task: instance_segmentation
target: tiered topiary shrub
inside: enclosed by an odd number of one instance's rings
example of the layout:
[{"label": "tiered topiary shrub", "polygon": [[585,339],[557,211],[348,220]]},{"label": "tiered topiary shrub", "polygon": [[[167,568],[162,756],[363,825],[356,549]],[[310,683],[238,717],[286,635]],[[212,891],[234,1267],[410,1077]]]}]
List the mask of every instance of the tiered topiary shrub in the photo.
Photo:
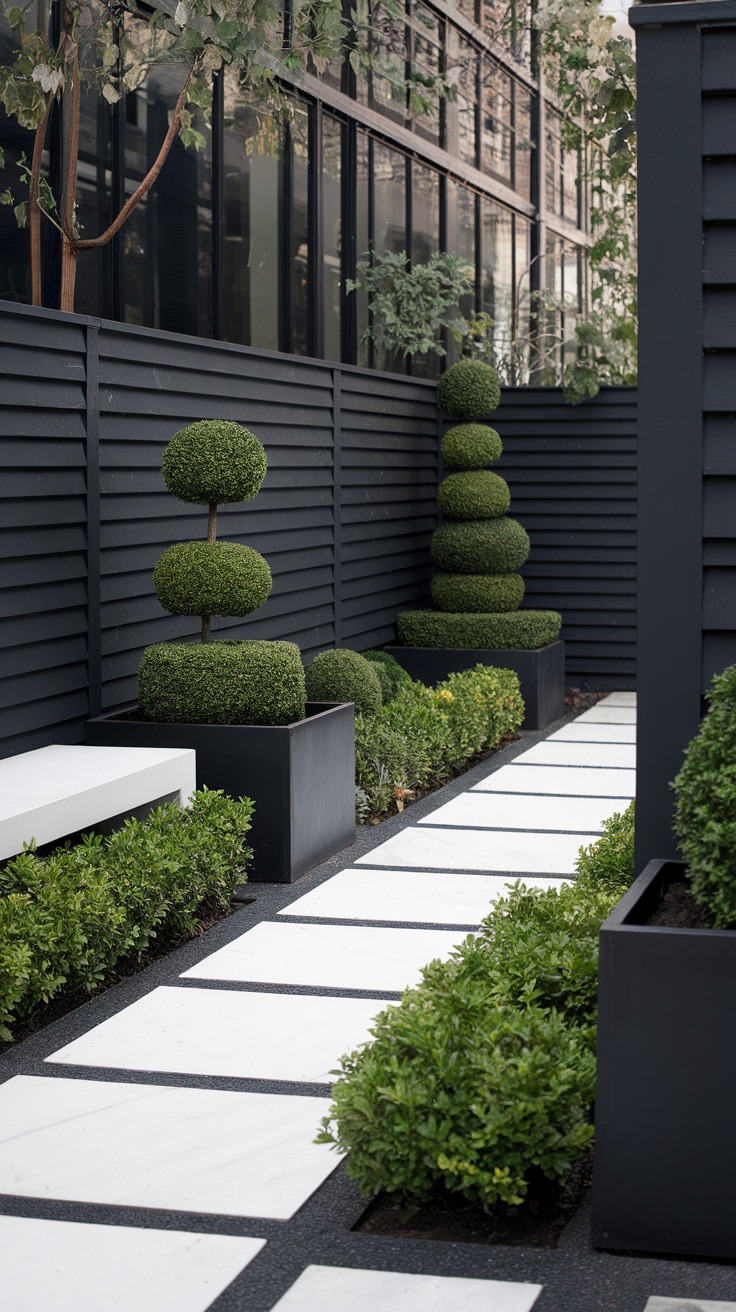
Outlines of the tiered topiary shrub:
[{"label": "tiered topiary shrub", "polygon": [[160,643],[146,648],[139,670],[139,702],[142,713],[151,720],[182,723],[286,725],[304,718],[306,690],[299,648],[293,642],[209,639],[212,616],[242,617],[258,610],[266,601],[273,585],[268,563],[257,551],[243,544],[217,541],[217,505],[250,500],[258,494],[267,470],[267,455],[258,437],[238,423],[205,419],[183,429],[172,438],[164,452],[161,470],[168,490],[181,501],[209,506],[207,540],[174,544],[163,553],[154,570],[154,586],[161,605],[175,615],[199,615],[202,619],[201,643]]},{"label": "tiered topiary shrub", "polygon": [[440,486],[437,502],[447,521],[433,535],[431,551],[437,569],[431,585],[435,610],[403,613],[396,619],[399,642],[405,646],[480,649],[535,649],[555,641],[560,633],[561,617],[556,611],[519,610],[524,596],[524,581],[518,571],[529,555],[530,543],[525,529],[509,515],[510,493],[506,481],[490,469],[503,452],[499,433],[479,420],[496,409],[501,395],[496,370],[480,361],[463,360],[450,367],[441,377],[437,391],[438,404],[451,418],[462,421],[444,434],[441,453],[449,473]]}]

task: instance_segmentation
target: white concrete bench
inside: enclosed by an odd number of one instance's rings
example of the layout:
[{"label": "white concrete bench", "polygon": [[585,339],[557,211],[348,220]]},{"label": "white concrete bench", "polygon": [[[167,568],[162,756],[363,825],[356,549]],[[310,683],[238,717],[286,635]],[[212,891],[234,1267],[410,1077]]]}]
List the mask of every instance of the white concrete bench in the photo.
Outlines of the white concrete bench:
[{"label": "white concrete bench", "polygon": [[180,805],[185,806],[196,787],[194,750],[95,746],[53,745],[0,761],[0,861],[22,852],[24,842],[34,839],[39,847],[124,814],[164,797],[178,793]]}]

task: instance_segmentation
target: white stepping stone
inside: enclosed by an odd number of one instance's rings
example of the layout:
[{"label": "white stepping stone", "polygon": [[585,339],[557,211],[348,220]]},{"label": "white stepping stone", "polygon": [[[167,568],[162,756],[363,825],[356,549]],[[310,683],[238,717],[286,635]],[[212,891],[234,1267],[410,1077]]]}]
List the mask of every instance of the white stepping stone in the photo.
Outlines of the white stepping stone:
[{"label": "white stepping stone", "polygon": [[[436,958],[446,958],[465,935],[460,931],[348,926],[324,926],[263,922],[184,973],[184,978],[219,979],[392,992],[400,992],[419,981],[421,968]],[[382,909],[374,904],[374,916]],[[373,1003],[374,1011],[383,1009]]]},{"label": "white stepping stone", "polygon": [[571,743],[546,740],[537,744],[515,758],[514,764],[518,766],[528,764],[617,768],[636,769],[636,746],[628,744],[596,743]]},{"label": "white stepping stone", "polygon": [[650,1297],[643,1312],[736,1312],[736,1302],[712,1301],[687,1298]]},{"label": "white stepping stone", "polygon": [[569,875],[573,873],[580,848],[596,841],[596,834],[566,834],[440,829],[416,827],[403,830],[365,856],[358,859],[358,863],[440,869],[479,870],[496,873]]},{"label": "white stepping stone", "polygon": [[383,1312],[530,1312],[542,1289],[541,1285],[457,1277],[445,1277],[314,1265],[307,1268],[282,1298],[274,1306],[271,1312],[347,1312],[376,1312],[377,1307]]},{"label": "white stepping stone", "polygon": [[635,707],[626,707],[608,706],[601,702],[578,716],[574,723],[637,724],[637,711]]},{"label": "white stepping stone", "polygon": [[2,1303],[10,1312],[127,1312],[204,1312],[265,1245],[263,1239],[4,1216],[0,1218],[0,1252],[2,1256]]},{"label": "white stepping stone", "polygon": [[546,741],[575,742],[628,743],[636,743],[636,725],[601,724],[589,723],[581,724],[575,721],[549,735]]},{"label": "white stepping stone", "polygon": [[472,787],[471,792],[480,791],[545,795],[603,797],[618,798],[627,803],[635,797],[636,777],[635,770],[597,768],[593,769],[570,767],[524,765],[520,766],[512,763],[502,767]]},{"label": "white stepping stone", "polygon": [[604,821],[623,809],[620,799],[535,796],[481,792],[467,792],[456,797],[419,822],[423,826],[441,825],[523,830],[593,833],[601,831]]},{"label": "white stepping stone", "polygon": [[637,707],[637,693],[634,691],[616,691],[609,694],[596,705],[620,707]]},{"label": "white stepping stone", "polygon": [[386,1004],[375,1000],[168,987],[160,987],[45,1059],[49,1062],[130,1070],[332,1084],[331,1074],[342,1055],[368,1040],[370,1024]]},{"label": "white stepping stone", "polygon": [[[454,924],[475,928],[488,913],[493,902],[507,896],[509,880],[506,876],[467,875],[454,872],[375,870],[362,869],[343,870],[278,913],[282,916],[298,916],[344,920],[383,920],[436,924]],[[523,880],[528,887],[559,888],[564,880],[542,877]]]},{"label": "white stepping stone", "polygon": [[[336,1168],[339,1158],[326,1146],[313,1143],[320,1120],[329,1110],[330,1098],[220,1091],[48,1077],[16,1076],[0,1086],[0,1194],[126,1206],[288,1220]],[[240,1037],[243,1044],[248,1042],[247,1028]]]}]

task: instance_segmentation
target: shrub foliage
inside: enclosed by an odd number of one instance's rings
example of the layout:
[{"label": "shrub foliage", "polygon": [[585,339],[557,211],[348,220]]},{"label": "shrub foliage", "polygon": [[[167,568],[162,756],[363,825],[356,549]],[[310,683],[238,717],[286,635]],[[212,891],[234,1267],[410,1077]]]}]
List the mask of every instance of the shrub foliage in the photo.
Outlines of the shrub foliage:
[{"label": "shrub foliage", "polygon": [[522,575],[515,573],[492,575],[451,574],[435,573],[431,583],[432,602],[441,611],[467,613],[490,613],[516,611],[523,599],[525,587]]},{"label": "shrub foliage", "polygon": [[305,678],[298,645],[289,642],[256,640],[250,641],[218,640],[206,643],[160,643],[147,648],[142,659],[138,676],[140,709],[146,718],[162,722],[226,724],[288,724],[304,718],[306,698]]},{"label": "shrub foliage", "polygon": [[193,541],[172,545],[161,555],[154,569],[153,579],[157,597],[164,608],[173,614],[219,616],[243,616],[259,609],[269,597],[272,584],[271,572],[266,560],[255,550],[245,545],[228,542]]},{"label": "shrub foliage", "polygon": [[522,566],[529,555],[530,543],[528,535],[520,523],[509,516],[497,519],[448,523],[441,526],[434,532],[431,545],[433,559],[439,570],[450,573],[477,574],[496,574],[514,572]]},{"label": "shrub foliage", "polygon": [[259,491],[267,470],[266,452],[260,440],[246,428],[234,422],[215,420],[201,420],[177,432],[167,445],[162,459],[162,472],[165,484],[172,495],[185,502],[204,505],[239,502],[252,499]]},{"label": "shrub foliage", "polygon": [[508,486],[504,479],[488,470],[470,470],[449,475],[441,482],[438,494],[438,505],[443,514],[454,520],[476,520],[504,515],[510,505],[510,494]]},{"label": "shrub foliage", "polygon": [[478,423],[468,423],[453,427],[447,430],[442,438],[441,451],[443,462],[447,468],[466,470],[484,469],[496,462],[500,458],[503,449],[501,439],[496,430],[489,426]]},{"label": "shrub foliage", "polygon": [[362,653],[363,657],[375,665],[377,673],[380,669],[383,673],[382,691],[384,691],[383,699],[384,703],[389,701],[396,697],[401,690],[410,686],[412,681],[408,673],[390,653],[380,650],[369,650]]},{"label": "shrub foliage", "polygon": [[316,656],[306,669],[306,687],[309,700],[325,702],[354,702],[356,712],[372,715],[382,706],[381,684],[373,664],[352,649],[340,648],[323,651]]},{"label": "shrub foliage", "polygon": [[467,421],[477,420],[495,410],[500,402],[500,387],[496,371],[492,366],[477,360],[463,359],[446,370],[439,379],[437,387],[437,401],[441,409],[452,418]]},{"label": "shrub foliage", "polygon": [[561,617],[556,611],[520,610],[507,613],[485,614],[418,611],[402,613],[397,619],[397,631],[400,643],[409,646],[485,650],[519,649],[523,650],[536,649],[556,640],[560,633]]}]

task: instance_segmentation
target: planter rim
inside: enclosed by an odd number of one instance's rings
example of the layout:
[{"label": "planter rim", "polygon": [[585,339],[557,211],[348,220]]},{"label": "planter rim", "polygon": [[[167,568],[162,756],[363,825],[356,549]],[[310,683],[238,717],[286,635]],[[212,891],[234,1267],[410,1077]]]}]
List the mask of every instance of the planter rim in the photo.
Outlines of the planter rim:
[{"label": "planter rim", "polygon": [[[354,706],[352,702],[338,703],[307,701],[306,707],[321,707],[322,709],[299,720],[280,725],[256,724],[214,724],[209,722],[163,721],[144,719],[129,721],[135,723],[165,726],[173,725],[195,729],[207,728],[216,729],[249,729],[280,730],[295,729],[347,707]],[[132,711],[138,710],[138,703],[134,702],[127,705],[94,717],[88,717],[90,723],[94,723],[119,719]]]},{"label": "planter rim", "polygon": [[703,927],[699,928],[636,924],[629,923],[628,918],[653,885],[662,880],[670,870],[683,876],[687,870],[687,862],[676,860],[654,858],[648,863],[601,926],[600,933],[623,933],[643,935],[670,935],[675,937],[692,936],[729,939],[736,937],[736,929],[726,930]]}]

